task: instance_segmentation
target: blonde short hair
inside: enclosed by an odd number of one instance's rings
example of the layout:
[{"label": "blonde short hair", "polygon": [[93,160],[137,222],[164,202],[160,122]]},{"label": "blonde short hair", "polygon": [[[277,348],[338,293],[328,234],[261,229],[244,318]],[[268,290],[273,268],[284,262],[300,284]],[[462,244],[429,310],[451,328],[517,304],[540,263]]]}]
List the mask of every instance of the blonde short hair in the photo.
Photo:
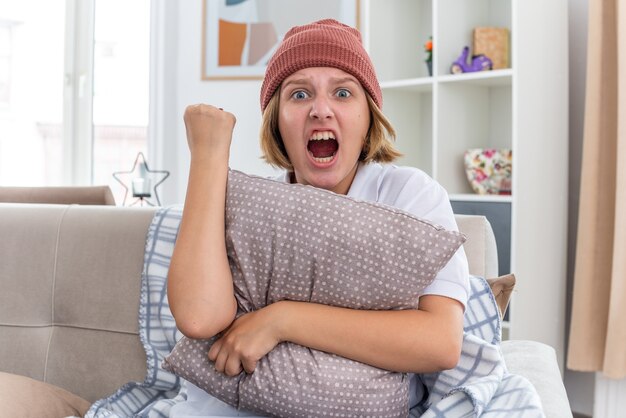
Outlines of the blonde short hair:
[{"label": "blonde short hair", "polygon": [[[369,94],[366,92],[367,101],[370,112],[370,125],[359,160],[363,162],[376,162],[387,163],[395,160],[402,155],[394,146],[396,135],[394,128],[378,107]],[[269,101],[263,113],[260,134],[260,142],[262,153],[262,158],[272,166],[285,169],[293,172],[293,167],[288,157],[278,126],[280,88],[278,88]]]}]

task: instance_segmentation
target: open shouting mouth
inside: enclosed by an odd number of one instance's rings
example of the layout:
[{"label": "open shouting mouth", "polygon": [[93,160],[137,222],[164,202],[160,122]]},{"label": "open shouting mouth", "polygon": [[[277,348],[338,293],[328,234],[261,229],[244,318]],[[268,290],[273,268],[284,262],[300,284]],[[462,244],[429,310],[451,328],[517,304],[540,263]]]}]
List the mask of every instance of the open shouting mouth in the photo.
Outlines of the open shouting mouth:
[{"label": "open shouting mouth", "polygon": [[339,147],[338,143],[333,132],[329,131],[318,131],[313,133],[307,144],[307,150],[315,162],[322,163],[327,163],[333,160]]}]

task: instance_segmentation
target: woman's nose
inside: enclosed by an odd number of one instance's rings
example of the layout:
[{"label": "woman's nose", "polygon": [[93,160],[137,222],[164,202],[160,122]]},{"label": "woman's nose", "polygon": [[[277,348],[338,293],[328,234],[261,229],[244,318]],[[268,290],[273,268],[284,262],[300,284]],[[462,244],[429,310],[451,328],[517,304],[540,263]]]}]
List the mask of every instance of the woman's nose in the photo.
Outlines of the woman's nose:
[{"label": "woman's nose", "polygon": [[317,96],[312,102],[310,113],[310,117],[316,119],[324,119],[332,117],[333,113],[331,104],[327,98],[323,97]]}]

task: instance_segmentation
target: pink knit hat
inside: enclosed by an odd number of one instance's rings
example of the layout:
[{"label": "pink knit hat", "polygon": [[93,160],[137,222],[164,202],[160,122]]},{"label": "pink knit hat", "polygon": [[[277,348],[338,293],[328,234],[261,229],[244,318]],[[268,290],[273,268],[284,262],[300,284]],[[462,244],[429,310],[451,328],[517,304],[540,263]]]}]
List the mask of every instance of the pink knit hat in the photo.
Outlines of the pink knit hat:
[{"label": "pink knit hat", "polygon": [[349,73],[357,78],[379,108],[382,108],[382,93],[375,72],[374,67],[367,53],[363,48],[359,31],[333,19],[325,19],[306,25],[293,27],[286,34],[282,42],[268,63],[260,93],[261,110],[265,109],[271,98],[284,79],[298,70],[311,67],[334,67]]}]

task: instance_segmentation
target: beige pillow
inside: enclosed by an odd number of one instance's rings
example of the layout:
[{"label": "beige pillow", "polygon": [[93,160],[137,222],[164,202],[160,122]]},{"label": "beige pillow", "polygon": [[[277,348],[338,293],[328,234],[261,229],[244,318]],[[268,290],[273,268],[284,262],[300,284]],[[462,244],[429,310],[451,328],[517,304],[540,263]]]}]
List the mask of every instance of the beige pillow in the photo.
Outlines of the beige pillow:
[{"label": "beige pillow", "polygon": [[[229,175],[226,208],[226,244],[240,314],[253,311],[280,300],[306,301],[358,309],[416,309],[419,295],[466,239],[460,232],[446,230],[398,209],[375,203],[360,201],[309,186],[291,185],[231,171]],[[191,382],[232,406],[265,414],[290,417],[303,416],[403,416],[408,412],[408,377],[404,374],[391,372],[291,343],[281,343],[260,361],[254,373],[230,377],[217,372],[206,356],[213,340],[199,341],[183,338],[164,362],[164,367]]]},{"label": "beige pillow", "polygon": [[70,416],[83,416],[89,408],[91,403],[61,388],[23,376],[0,372],[0,416],[5,417],[34,418],[58,418]]},{"label": "beige pillow", "polygon": [[516,281],[514,274],[509,274],[495,278],[487,279],[487,280],[496,300],[500,316],[500,319],[503,319],[511,297]]}]

